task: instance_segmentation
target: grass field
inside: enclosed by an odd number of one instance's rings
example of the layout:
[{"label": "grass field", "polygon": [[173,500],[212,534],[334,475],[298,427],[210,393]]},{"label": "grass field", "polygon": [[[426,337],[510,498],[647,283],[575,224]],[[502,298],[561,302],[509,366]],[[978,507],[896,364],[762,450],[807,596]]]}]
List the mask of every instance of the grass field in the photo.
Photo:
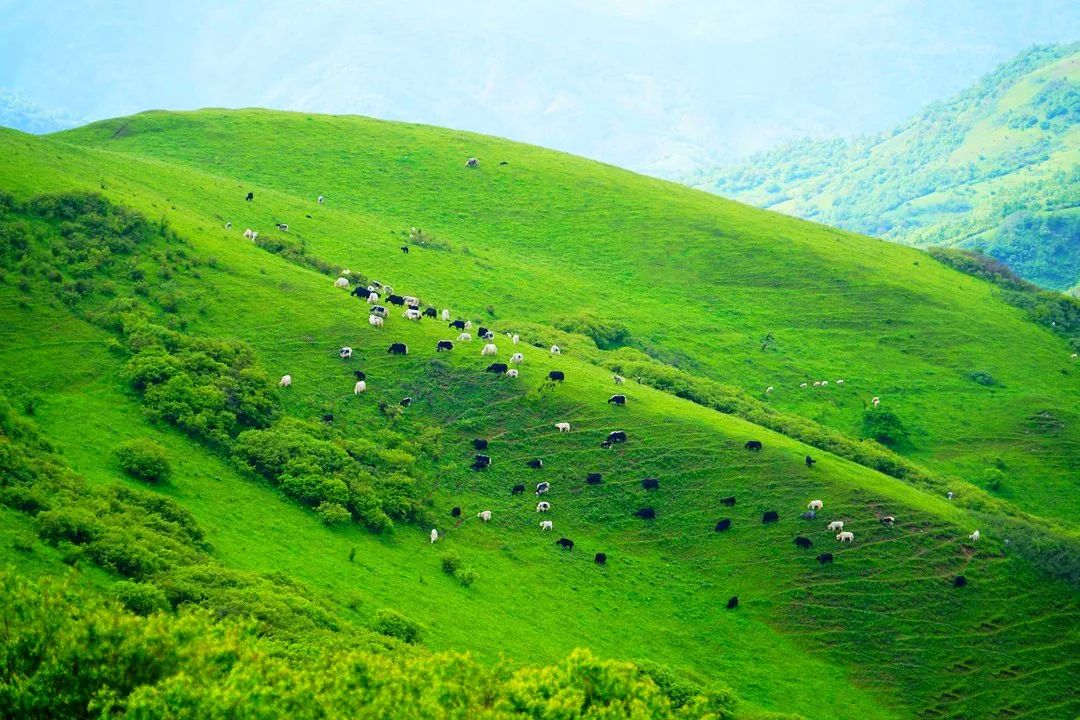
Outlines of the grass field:
[{"label": "grass field", "polygon": [[[354,525],[332,528],[210,447],[170,426],[148,422],[105,330],[62,304],[46,286],[20,287],[13,272],[0,285],[2,388],[11,398],[34,401],[33,418],[74,468],[94,483],[126,482],[111,449],[126,438],[152,436],[174,457],[175,479],[160,489],[195,514],[219,560],[237,569],[284,573],[319,592],[341,618],[366,623],[378,608],[392,607],[425,624],[427,645],[520,662],[547,662],[583,645],[611,657],[656,661],[733,687],[747,719],[785,711],[809,718],[1068,717],[1080,710],[1069,680],[1078,670],[1076,589],[1046,576],[992,533],[975,545],[965,539],[986,518],[971,501],[988,467],[1005,467],[1000,507],[1039,515],[1054,533],[1076,535],[1079,373],[1062,340],[998,300],[991,286],[951,271],[920,252],[801,222],[553,152],[462,133],[355,118],[312,117],[257,111],[188,113],[150,113],[44,138],[1,132],[0,188],[20,197],[72,189],[93,190],[169,225],[188,241],[201,266],[159,281],[176,297],[187,334],[245,340],[272,375],[292,374],[293,386],[279,392],[285,415],[310,420],[333,412],[335,434],[366,437],[388,423],[407,435],[442,429],[437,450],[419,462],[443,540],[430,546],[426,527],[404,526],[378,536]],[[957,503],[762,428],[631,381],[618,390],[601,362],[624,351],[601,352],[584,337],[552,330],[589,316],[625,324],[630,336],[619,341],[694,374],[736,386],[780,409],[859,437],[864,406],[876,394],[905,421],[910,437],[896,448],[955,485]],[[331,279],[241,240],[245,226],[271,236],[277,220],[314,256],[347,267],[501,331],[523,331],[521,378],[490,376],[476,340],[436,355],[435,342],[457,336],[440,321],[407,322],[393,311],[384,330],[367,325],[366,306],[331,286]],[[555,533],[541,533],[534,495],[510,496],[511,486],[550,480]],[[452,549],[479,575],[470,588],[440,572],[439,558]],[[41,543],[10,555],[21,568],[62,568]],[[471,437],[490,438],[493,467],[473,473]],[[376,405],[410,395],[416,400],[397,420],[386,421]],[[842,518],[857,541],[840,547],[824,524]],[[598,443],[615,428],[627,430],[631,441],[606,451]],[[0,521],[4,538],[29,531],[6,509]],[[352,395],[352,369],[368,372],[368,394]],[[401,254],[410,227],[421,227],[428,240]],[[566,338],[560,358],[528,343]],[[841,378],[844,386],[801,390],[799,382]],[[798,518],[815,497],[826,502],[816,521]],[[566,372],[566,383],[553,387],[542,380],[552,368]],[[408,357],[386,354],[393,341],[408,342]],[[994,375],[991,387],[970,380],[975,369]],[[626,408],[605,403],[616,390],[628,394]],[[498,360],[505,362],[513,348],[500,333]],[[653,522],[632,516],[645,505],[657,509]],[[576,541],[572,553],[553,546],[562,535]],[[712,531],[722,516],[734,521],[726,534]],[[453,504],[465,508],[460,526],[448,516]],[[585,485],[586,472],[602,472],[602,485]],[[780,522],[762,525],[765,510],[779,510]],[[660,490],[642,490],[644,477],[660,478]],[[760,454],[742,448],[748,438],[764,442]],[[356,350],[348,363],[336,357],[343,344]],[[809,551],[792,544],[796,534],[814,541]],[[832,566],[814,560],[823,550],[836,554]],[[471,154],[482,158],[479,170],[462,167]],[[599,550],[610,556],[605,568],[591,562]]]}]

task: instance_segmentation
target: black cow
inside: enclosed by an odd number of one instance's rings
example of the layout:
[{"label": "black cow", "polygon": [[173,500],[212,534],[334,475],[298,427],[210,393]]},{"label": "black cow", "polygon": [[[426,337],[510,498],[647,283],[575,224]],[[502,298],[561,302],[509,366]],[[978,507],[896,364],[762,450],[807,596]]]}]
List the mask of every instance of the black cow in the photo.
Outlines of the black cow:
[{"label": "black cow", "polygon": [[592,485],[597,485],[602,483],[602,477],[600,473],[588,473],[586,480],[587,484]]},{"label": "black cow", "polygon": [[654,478],[646,478],[641,481],[642,488],[646,490],[650,490],[659,489],[659,480]]},{"label": "black cow", "polygon": [[745,445],[745,449],[753,451],[760,451],[762,448],[762,442],[755,440],[749,440]]},{"label": "black cow", "polygon": [[488,328],[482,326],[478,328],[478,336],[483,337],[487,335],[490,332]]},{"label": "black cow", "polygon": [[526,465],[531,468],[536,469],[542,469],[543,465],[543,461],[540,459],[535,459],[533,460],[527,461]]},{"label": "black cow", "polygon": [[454,346],[453,342],[443,340],[445,341],[438,341],[437,346],[437,352],[448,351],[452,351]]},{"label": "black cow", "polygon": [[392,294],[387,296],[388,303],[400,306],[404,306],[405,302],[404,297],[399,295]]},{"label": "black cow", "polygon": [[617,394],[610,397],[608,401],[609,404],[614,404],[620,406],[624,406],[626,403],[626,395]]},{"label": "black cow", "polygon": [[456,518],[461,516],[461,512],[462,512],[460,507],[455,506],[451,511],[451,515]]},{"label": "black cow", "polygon": [[404,254],[408,254],[409,252],[409,247],[407,246],[401,246],[401,250]]},{"label": "black cow", "polygon": [[432,318],[437,318],[438,314],[436,309],[432,307],[427,307],[423,312],[424,316]]},{"label": "black cow", "polygon": [[485,372],[489,372],[497,374],[505,374],[508,369],[508,365],[504,363],[493,363],[485,369]]},{"label": "black cow", "polygon": [[461,330],[465,330],[465,321],[461,320],[455,320],[450,322],[448,326],[449,327]]},{"label": "black cow", "polygon": [[769,523],[778,521],[779,517],[777,511],[770,510],[765,512],[762,517],[762,523]]},{"label": "black cow", "polygon": [[473,447],[478,450],[486,450],[488,446],[488,440],[479,438],[472,440]]},{"label": "black cow", "polygon": [[734,609],[738,606],[739,602],[738,596],[733,596],[728,600],[727,605],[727,609]]},{"label": "black cow", "polygon": [[246,196],[245,199],[247,201],[253,201],[254,195],[254,193],[249,191]]},{"label": "black cow", "polygon": [[821,564],[831,564],[833,561],[833,557],[832,553],[822,553],[815,559]]},{"label": "black cow", "polygon": [[389,347],[387,352],[390,354],[401,355],[407,354],[407,348],[406,344],[402,343],[392,343]]},{"label": "black cow", "polygon": [[481,455],[479,454],[475,456],[475,460],[472,466],[473,470],[481,470],[490,466],[491,462],[491,458],[486,455]]},{"label": "black cow", "polygon": [[561,382],[565,380],[565,375],[563,371],[554,370],[549,372],[547,378],[552,382]]},{"label": "black cow", "polygon": [[327,423],[331,423],[335,420],[333,414],[324,414],[322,417],[322,421]]},{"label": "black cow", "polygon": [[717,522],[714,528],[714,532],[723,532],[727,530],[731,527],[731,519],[725,518]]},{"label": "black cow", "polygon": [[554,543],[567,550],[573,550],[574,544],[572,540],[565,538],[561,538]]},{"label": "black cow", "polygon": [[808,538],[801,536],[796,536],[794,539],[794,544],[798,547],[803,549],[807,549],[813,546],[812,541]]},{"label": "black cow", "polygon": [[966,586],[967,582],[966,577],[962,575],[959,575],[954,578],[953,583],[954,587],[958,588]]},{"label": "black cow", "polygon": [[805,458],[805,464],[807,468],[811,468],[817,461],[812,458],[811,456],[807,455]]},{"label": "black cow", "polygon": [[522,484],[518,484],[512,487],[512,495],[523,494],[525,490],[525,486]]},{"label": "black cow", "polygon": [[370,293],[364,286],[358,286],[352,290],[349,294],[365,300]]},{"label": "black cow", "polygon": [[399,404],[403,407],[408,407],[412,404],[413,400],[411,397],[406,397],[401,400]]},{"label": "black cow", "polygon": [[359,370],[355,370],[353,373],[357,380],[366,380],[366,375],[363,371]]},{"label": "black cow", "polygon": [[504,166],[509,165],[508,161],[502,161],[498,164],[501,166]]},{"label": "black cow", "polygon": [[641,519],[646,520],[650,520],[655,519],[656,515],[655,509],[651,507],[644,507],[635,512],[635,516]]},{"label": "black cow", "polygon": [[594,560],[596,564],[601,565],[606,564],[607,558],[606,554],[602,552],[598,552],[600,553],[596,553]]},{"label": "black cow", "polygon": [[805,520],[814,520],[816,517],[816,511],[809,510],[802,513],[800,517]]},{"label": "black cow", "polygon": [[721,504],[730,507],[736,505],[736,500],[735,496],[729,496],[721,499]]},{"label": "black cow", "polygon": [[607,441],[611,444],[618,443],[623,443],[627,441],[627,435],[625,431],[614,431],[609,434]]}]

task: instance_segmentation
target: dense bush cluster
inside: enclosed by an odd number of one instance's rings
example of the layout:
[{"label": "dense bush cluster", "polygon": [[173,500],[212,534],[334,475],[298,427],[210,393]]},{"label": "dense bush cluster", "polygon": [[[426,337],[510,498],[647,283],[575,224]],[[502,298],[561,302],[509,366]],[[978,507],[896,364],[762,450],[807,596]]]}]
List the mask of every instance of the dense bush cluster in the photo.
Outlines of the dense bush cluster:
[{"label": "dense bush cluster", "polygon": [[147,438],[136,438],[123,443],[116,449],[116,454],[122,468],[129,474],[139,479],[153,483],[162,482],[168,479],[171,472],[171,468],[165,448],[159,444]]},{"label": "dense bush cluster", "polygon": [[553,323],[558,329],[587,336],[593,340],[597,347],[603,350],[609,350],[629,345],[633,341],[628,327],[620,321],[601,318],[591,314],[583,314],[578,316],[557,320]]},{"label": "dense bush cluster", "polygon": [[[309,254],[303,241],[297,241],[281,237],[260,234],[254,243],[259,247],[267,251],[280,256],[288,262],[312,269],[323,274],[333,277],[339,277],[343,268],[329,263]],[[367,279],[355,273],[350,279],[356,283],[367,284]]]}]

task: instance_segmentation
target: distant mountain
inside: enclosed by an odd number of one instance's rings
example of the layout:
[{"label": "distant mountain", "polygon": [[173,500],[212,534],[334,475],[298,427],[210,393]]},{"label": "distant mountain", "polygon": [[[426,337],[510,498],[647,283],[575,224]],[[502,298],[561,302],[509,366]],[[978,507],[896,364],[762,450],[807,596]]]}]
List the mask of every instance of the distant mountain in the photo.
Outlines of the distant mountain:
[{"label": "distant mountain", "polygon": [[851,140],[803,140],[753,157],[743,164],[704,173],[691,180],[691,185],[770,209],[917,246],[942,245],[976,249],[1004,262],[1033,282],[1059,290],[1080,288],[1080,43],[1031,48],[949,100],[931,105],[891,131]]},{"label": "distant mountain", "polygon": [[82,121],[73,117],[64,110],[42,106],[15,93],[0,89],[0,126],[7,127],[35,134],[42,134],[77,127]]}]

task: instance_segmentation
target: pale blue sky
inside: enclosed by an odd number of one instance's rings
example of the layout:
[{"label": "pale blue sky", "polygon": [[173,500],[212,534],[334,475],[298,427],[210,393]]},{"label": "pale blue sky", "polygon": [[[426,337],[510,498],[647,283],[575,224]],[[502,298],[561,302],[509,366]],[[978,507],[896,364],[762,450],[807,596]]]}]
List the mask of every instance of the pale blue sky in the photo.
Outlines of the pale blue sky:
[{"label": "pale blue sky", "polygon": [[666,174],[758,150],[794,137],[848,135],[885,129],[931,101],[952,94],[1031,44],[1080,40],[1080,3],[1075,0],[670,0],[535,0],[478,2],[377,0],[358,2],[315,0],[204,1],[0,0],[0,123],[40,131],[68,122],[122,115],[146,109],[256,106],[336,113],[356,113],[481,131],[561,149],[645,171]]}]

